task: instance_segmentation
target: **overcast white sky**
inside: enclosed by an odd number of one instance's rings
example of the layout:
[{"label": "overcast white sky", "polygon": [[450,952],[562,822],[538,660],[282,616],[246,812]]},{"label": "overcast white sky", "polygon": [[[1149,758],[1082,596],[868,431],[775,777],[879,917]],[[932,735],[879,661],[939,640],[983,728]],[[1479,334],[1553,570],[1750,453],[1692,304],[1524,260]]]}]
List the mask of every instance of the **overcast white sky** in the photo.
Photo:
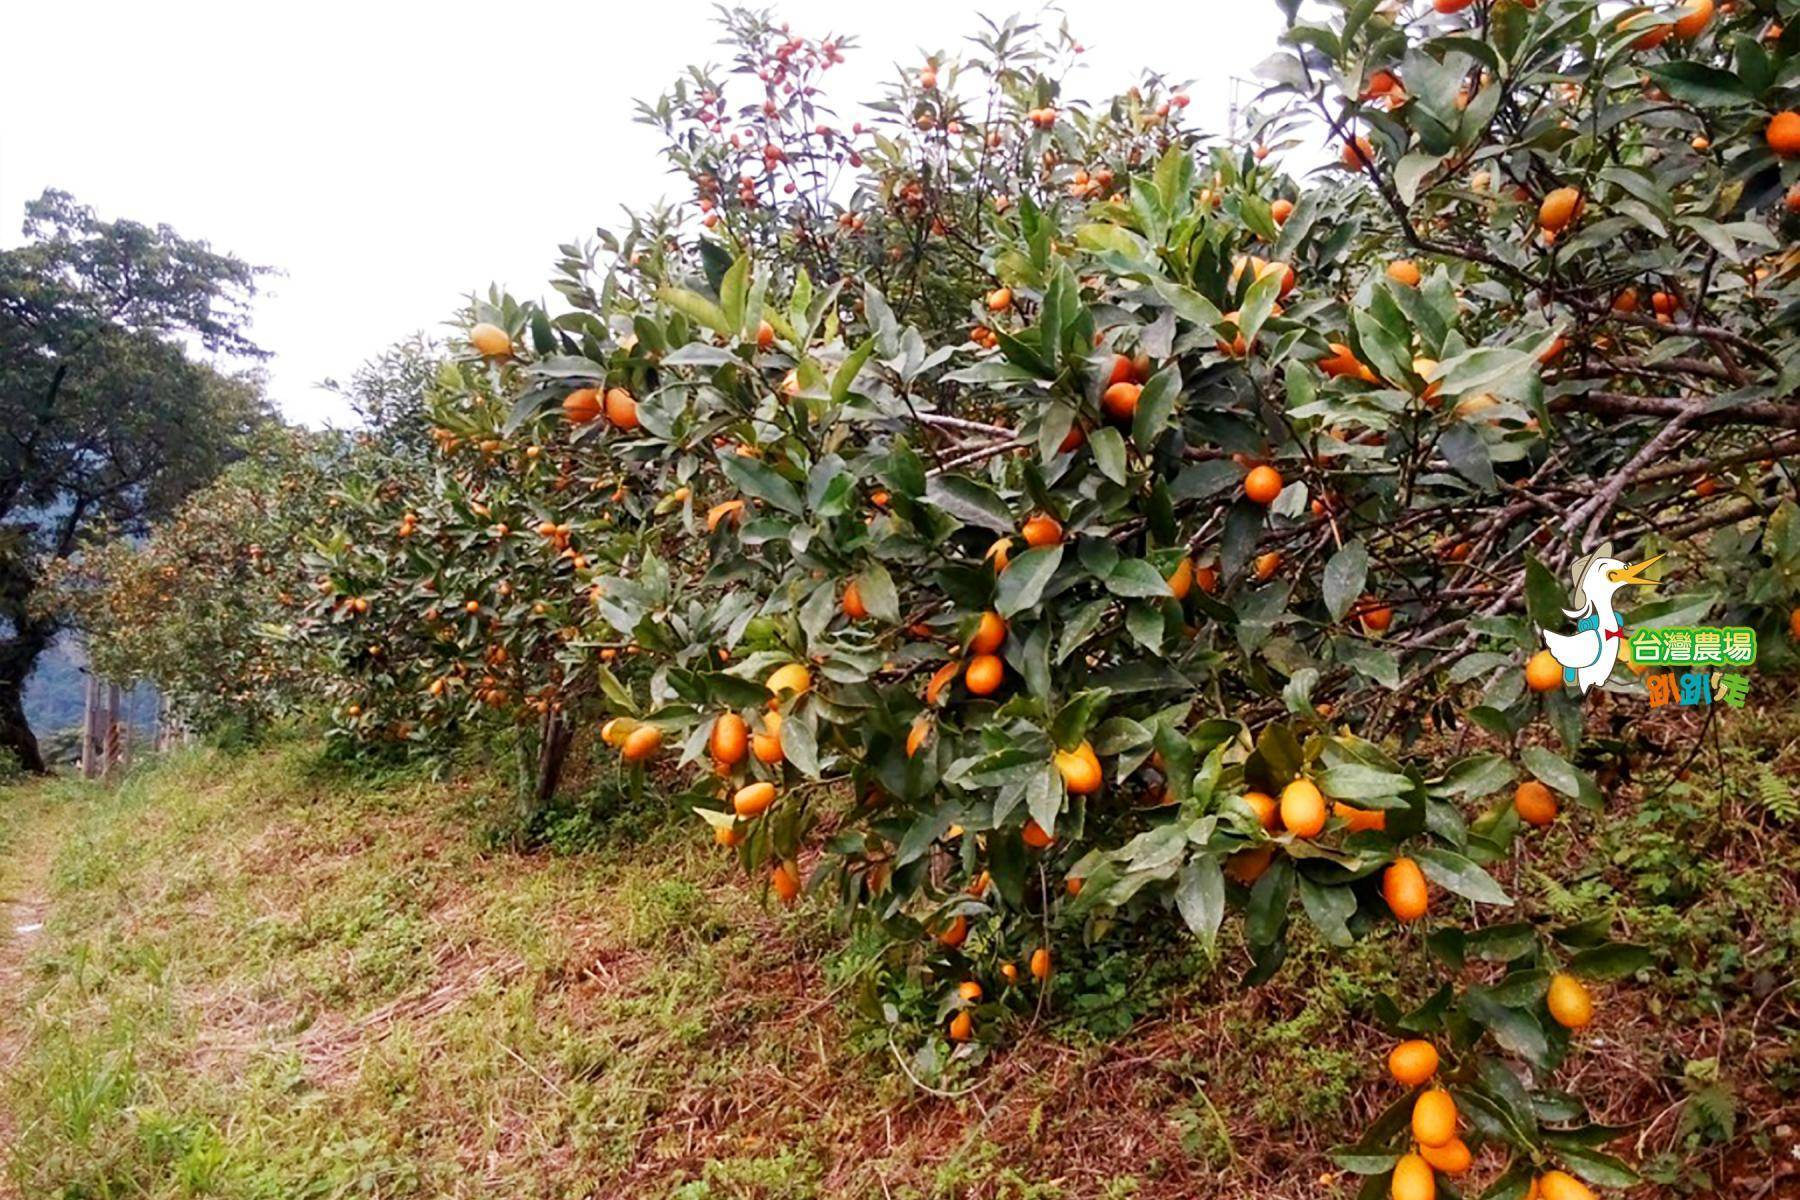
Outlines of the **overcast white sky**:
[{"label": "overcast white sky", "polygon": [[[692,0],[631,3],[530,0],[491,4],[320,0],[305,4],[108,2],[10,4],[1,26],[10,45],[0,136],[0,247],[18,244],[23,203],[54,185],[103,215],[159,223],[279,271],[257,302],[253,337],[272,352],[271,393],[291,420],[348,424],[350,414],[318,386],[418,328],[434,329],[467,293],[497,281],[523,297],[543,298],[556,245],[619,223],[620,208],[684,194],[683,183],[666,173],[653,132],[631,122],[633,99],[654,97],[691,61],[720,61],[708,3]],[[1246,76],[1273,48],[1281,23],[1272,0],[1190,0],[1155,15],[1108,0],[1068,0],[1060,6],[1088,53],[1071,90],[1084,97],[1104,97],[1133,81],[1142,66],[1193,79],[1190,123],[1223,132],[1232,75]],[[921,0],[875,5],[793,0],[772,6],[799,34],[854,34],[861,46],[828,79],[844,121],[898,62],[915,67],[923,50],[955,50],[976,24],[967,3]],[[1003,3],[988,12],[1037,11]]]}]

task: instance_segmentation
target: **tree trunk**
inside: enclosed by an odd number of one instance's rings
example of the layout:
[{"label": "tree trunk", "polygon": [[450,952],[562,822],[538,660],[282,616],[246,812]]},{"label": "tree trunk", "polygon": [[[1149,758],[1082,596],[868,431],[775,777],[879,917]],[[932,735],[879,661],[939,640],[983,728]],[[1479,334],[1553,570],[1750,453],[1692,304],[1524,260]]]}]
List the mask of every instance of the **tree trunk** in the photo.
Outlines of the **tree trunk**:
[{"label": "tree trunk", "polygon": [[116,768],[122,768],[126,755],[125,743],[128,736],[128,730],[121,718],[122,708],[122,692],[118,683],[110,683],[107,690],[105,752],[103,775],[110,778]]},{"label": "tree trunk", "polygon": [[555,796],[572,739],[572,729],[562,713],[549,709],[540,722],[535,772],[521,814],[524,824],[529,825]]},{"label": "tree trunk", "polygon": [[98,677],[89,672],[86,676],[85,682],[80,765],[82,777],[89,780],[97,778],[102,771],[103,761],[101,685]]},{"label": "tree trunk", "polygon": [[0,749],[9,750],[16,758],[23,769],[36,774],[46,773],[46,767],[37,741],[25,716],[23,705],[24,684],[31,674],[38,658],[49,642],[49,632],[41,626],[20,620],[15,634],[11,639],[0,641]]}]

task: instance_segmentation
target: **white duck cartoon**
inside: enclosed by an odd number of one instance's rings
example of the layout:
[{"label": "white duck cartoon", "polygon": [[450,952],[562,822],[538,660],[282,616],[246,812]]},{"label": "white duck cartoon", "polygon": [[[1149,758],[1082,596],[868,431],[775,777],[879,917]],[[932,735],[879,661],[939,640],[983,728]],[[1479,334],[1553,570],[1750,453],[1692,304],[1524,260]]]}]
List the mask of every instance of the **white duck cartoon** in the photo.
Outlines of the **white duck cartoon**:
[{"label": "white duck cartoon", "polygon": [[1645,571],[1663,558],[1662,554],[1630,566],[1613,556],[1610,542],[1573,563],[1571,572],[1575,594],[1581,599],[1578,607],[1564,610],[1566,615],[1576,619],[1576,632],[1568,635],[1542,630],[1543,641],[1553,658],[1564,667],[1564,682],[1574,682],[1582,694],[1610,677],[1625,639],[1622,624],[1612,604],[1615,593],[1626,585],[1653,587],[1657,582],[1643,577]]}]

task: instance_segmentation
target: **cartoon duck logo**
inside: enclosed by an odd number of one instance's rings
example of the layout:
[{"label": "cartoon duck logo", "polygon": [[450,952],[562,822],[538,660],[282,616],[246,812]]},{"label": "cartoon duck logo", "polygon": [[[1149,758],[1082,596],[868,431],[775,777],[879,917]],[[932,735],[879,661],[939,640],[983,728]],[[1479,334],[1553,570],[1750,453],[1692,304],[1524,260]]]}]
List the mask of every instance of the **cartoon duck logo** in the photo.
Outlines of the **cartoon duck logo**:
[{"label": "cartoon duck logo", "polygon": [[1612,545],[1607,542],[1594,552],[1575,561],[1571,570],[1573,589],[1580,602],[1577,608],[1564,609],[1566,615],[1577,620],[1573,635],[1542,630],[1543,642],[1551,655],[1564,669],[1564,681],[1576,683],[1581,694],[1610,678],[1626,636],[1612,600],[1617,592],[1627,585],[1653,587],[1657,582],[1644,577],[1644,572],[1664,556],[1658,555],[1631,566],[1612,556]]}]

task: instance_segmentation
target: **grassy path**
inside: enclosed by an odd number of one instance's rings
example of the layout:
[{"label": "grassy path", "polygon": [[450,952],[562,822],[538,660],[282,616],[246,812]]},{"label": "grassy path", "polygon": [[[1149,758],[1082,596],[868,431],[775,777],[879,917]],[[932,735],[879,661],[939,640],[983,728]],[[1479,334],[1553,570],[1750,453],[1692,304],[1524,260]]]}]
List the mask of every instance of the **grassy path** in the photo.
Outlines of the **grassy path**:
[{"label": "grassy path", "polygon": [[[23,1058],[32,1018],[27,1005],[31,990],[26,966],[35,946],[42,938],[47,914],[51,866],[69,815],[68,805],[55,785],[36,784],[6,792],[0,811],[0,998],[0,1080],[11,1087]],[[18,1144],[19,1124],[11,1105],[0,1104],[0,1148]],[[20,1195],[11,1172],[0,1173],[0,1198]]]}]

